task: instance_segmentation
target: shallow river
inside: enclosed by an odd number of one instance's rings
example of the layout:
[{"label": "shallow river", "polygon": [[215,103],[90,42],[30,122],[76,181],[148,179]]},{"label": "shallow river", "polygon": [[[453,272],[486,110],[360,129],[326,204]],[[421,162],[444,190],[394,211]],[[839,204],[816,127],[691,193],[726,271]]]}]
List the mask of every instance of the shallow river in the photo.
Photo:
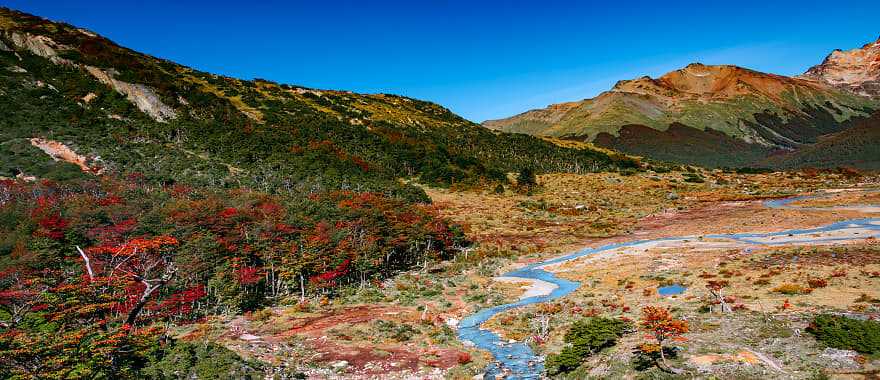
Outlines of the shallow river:
[{"label": "shallow river", "polygon": [[[521,299],[517,302],[484,309],[463,319],[459,324],[458,331],[459,338],[491,353],[496,362],[486,369],[486,379],[494,379],[502,375],[506,375],[505,379],[531,379],[540,378],[544,370],[543,358],[535,354],[525,342],[507,342],[494,333],[481,328],[482,324],[496,315],[505,311],[527,305],[546,302],[566,296],[579,288],[580,283],[558,278],[552,273],[541,268],[590,255],[637,246],[652,246],[660,244],[710,239],[727,241],[732,243],[741,244],[744,249],[756,246],[764,246],[790,244],[824,244],[860,240],[870,237],[880,238],[880,218],[867,218],[843,221],[812,229],[795,229],[770,233],[749,233],[705,235],[701,237],[688,236],[641,240],[611,244],[594,248],[588,248],[521,268],[502,275],[511,278],[520,278],[525,281],[540,280],[556,286],[549,294]],[[825,195],[802,196],[766,201],[764,205],[770,208],[800,208],[789,203]],[[802,208],[813,210],[834,210],[838,208]],[[840,207],[851,211],[854,206]],[[873,206],[865,205],[866,209],[877,209]]]}]

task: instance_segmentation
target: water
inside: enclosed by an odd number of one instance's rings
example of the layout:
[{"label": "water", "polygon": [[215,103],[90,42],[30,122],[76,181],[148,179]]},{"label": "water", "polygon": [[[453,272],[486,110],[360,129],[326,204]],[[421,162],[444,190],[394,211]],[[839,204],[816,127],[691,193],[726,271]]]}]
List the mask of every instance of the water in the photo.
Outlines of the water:
[{"label": "water", "polygon": [[[494,316],[508,310],[532,304],[547,302],[567,295],[580,288],[580,283],[559,278],[541,268],[548,265],[555,264],[606,251],[648,243],[697,240],[692,236],[653,239],[611,244],[594,248],[588,248],[512,271],[502,276],[542,280],[558,286],[548,295],[526,298],[514,303],[502,305],[482,310],[463,319],[458,326],[458,336],[463,341],[469,341],[479,348],[489,351],[497,362],[487,367],[485,379],[495,379],[498,375],[506,374],[508,379],[539,379],[544,371],[543,358],[535,354],[527,344],[521,342],[507,343],[494,333],[480,328],[482,324]],[[838,242],[864,239],[870,236],[880,239],[880,218],[866,218],[839,222],[821,227],[809,229],[795,229],[771,233],[718,234],[703,236],[710,239],[725,239],[754,246],[764,246],[820,242]],[[766,201],[764,205],[770,208],[797,208],[789,203],[820,196],[802,196]],[[852,236],[830,237],[816,237],[811,235],[815,234],[847,230],[848,229],[865,229],[870,233]],[[820,210],[834,210],[834,207]]]},{"label": "water", "polygon": [[666,286],[658,287],[657,291],[660,296],[668,296],[682,294],[687,288],[679,284],[673,284]]}]

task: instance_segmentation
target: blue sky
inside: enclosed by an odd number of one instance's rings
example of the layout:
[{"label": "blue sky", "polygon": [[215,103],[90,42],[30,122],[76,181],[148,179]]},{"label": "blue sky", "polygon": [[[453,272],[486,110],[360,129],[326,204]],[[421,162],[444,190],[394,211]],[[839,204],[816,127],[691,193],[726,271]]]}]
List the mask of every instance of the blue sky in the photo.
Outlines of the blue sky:
[{"label": "blue sky", "polygon": [[324,0],[302,1],[72,1],[0,0],[1,5],[91,29],[125,46],[202,70],[248,79],[256,77],[317,88],[394,93],[437,102],[474,121],[507,116],[549,104],[592,97],[621,80],[644,75],[657,76],[695,61],[710,64],[734,64],[768,72],[794,75],[821,61],[833,48],[853,49],[880,36],[880,1],[703,1],[655,2],[622,0],[601,2],[575,1],[342,1]]}]

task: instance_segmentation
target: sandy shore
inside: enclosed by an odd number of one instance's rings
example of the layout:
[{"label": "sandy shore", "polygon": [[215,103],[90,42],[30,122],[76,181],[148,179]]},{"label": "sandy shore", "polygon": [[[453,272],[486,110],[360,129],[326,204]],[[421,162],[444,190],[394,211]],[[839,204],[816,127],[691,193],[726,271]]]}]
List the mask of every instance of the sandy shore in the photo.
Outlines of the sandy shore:
[{"label": "sandy shore", "polygon": [[509,277],[501,276],[492,278],[496,281],[517,284],[522,284],[522,289],[526,290],[520,297],[520,299],[524,299],[533,297],[550,295],[549,294],[558,287],[557,285],[541,280],[516,277]]}]

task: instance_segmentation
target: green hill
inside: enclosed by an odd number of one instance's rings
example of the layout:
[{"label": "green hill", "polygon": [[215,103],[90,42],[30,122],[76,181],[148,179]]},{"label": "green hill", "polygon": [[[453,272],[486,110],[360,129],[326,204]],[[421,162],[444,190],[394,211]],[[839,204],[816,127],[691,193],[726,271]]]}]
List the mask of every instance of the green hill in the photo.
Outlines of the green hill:
[{"label": "green hill", "polygon": [[[562,148],[539,139],[488,131],[436,104],[388,94],[358,94],[344,91],[318,90],[260,80],[242,80],[203,72],[127,49],[95,33],[2,8],[0,18],[0,144],[36,138],[60,142],[105,171],[142,174],[151,180],[217,186],[249,186],[271,191],[334,189],[390,190],[424,199],[419,190],[401,185],[397,178],[420,177],[422,182],[448,185],[455,182],[504,181],[504,173],[528,166],[540,172],[608,170],[618,166],[611,157],[601,152]],[[48,174],[47,170],[36,170],[43,162],[22,168],[3,165],[1,176]]]}]

